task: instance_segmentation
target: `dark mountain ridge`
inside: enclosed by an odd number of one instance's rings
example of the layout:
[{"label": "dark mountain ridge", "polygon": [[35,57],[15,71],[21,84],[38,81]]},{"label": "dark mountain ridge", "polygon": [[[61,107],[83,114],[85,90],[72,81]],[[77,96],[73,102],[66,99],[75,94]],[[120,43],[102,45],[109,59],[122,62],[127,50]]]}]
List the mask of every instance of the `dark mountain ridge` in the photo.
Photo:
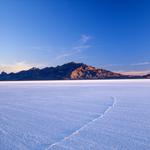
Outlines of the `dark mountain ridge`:
[{"label": "dark mountain ridge", "polygon": [[150,78],[150,73],[149,75],[141,76],[136,76],[124,75],[119,73],[115,73],[104,69],[99,69],[92,66],[89,66],[85,64],[81,63],[70,62],[70,63],[65,64],[60,66],[54,67],[47,67],[42,69],[36,68],[32,68],[28,70],[21,71],[16,73],[8,73],[2,72],[0,75],[0,80],[3,81],[13,81],[30,80],[74,80],[93,79],[121,79],[146,78]]},{"label": "dark mountain ridge", "polygon": [[143,78],[150,79],[150,74],[146,74],[148,75],[144,75]]}]

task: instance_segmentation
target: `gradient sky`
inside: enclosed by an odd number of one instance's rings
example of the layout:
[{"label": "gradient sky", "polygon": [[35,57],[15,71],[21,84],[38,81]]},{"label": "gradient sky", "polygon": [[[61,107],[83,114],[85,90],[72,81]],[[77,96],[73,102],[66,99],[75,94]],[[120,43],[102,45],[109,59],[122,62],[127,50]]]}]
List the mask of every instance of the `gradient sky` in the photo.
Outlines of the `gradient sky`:
[{"label": "gradient sky", "polygon": [[137,72],[141,73],[150,72],[150,0],[140,0],[0,0],[0,71],[4,70],[8,72],[21,70],[22,69],[27,69],[33,66],[39,67],[59,65],[70,61],[81,62],[98,67],[116,71],[135,73]]}]

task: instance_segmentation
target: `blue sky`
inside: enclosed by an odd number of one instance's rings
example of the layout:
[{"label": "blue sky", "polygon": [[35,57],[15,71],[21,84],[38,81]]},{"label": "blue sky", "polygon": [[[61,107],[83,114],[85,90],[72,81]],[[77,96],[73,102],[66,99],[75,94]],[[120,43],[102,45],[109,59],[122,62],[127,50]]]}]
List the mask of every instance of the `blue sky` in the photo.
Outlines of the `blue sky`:
[{"label": "blue sky", "polygon": [[20,0],[0,0],[0,71],[5,70],[9,72],[23,69],[27,69],[33,66],[39,67],[59,65],[70,61],[81,62],[98,67],[102,67],[114,71],[134,73],[141,73],[150,72],[150,2],[145,0]]}]

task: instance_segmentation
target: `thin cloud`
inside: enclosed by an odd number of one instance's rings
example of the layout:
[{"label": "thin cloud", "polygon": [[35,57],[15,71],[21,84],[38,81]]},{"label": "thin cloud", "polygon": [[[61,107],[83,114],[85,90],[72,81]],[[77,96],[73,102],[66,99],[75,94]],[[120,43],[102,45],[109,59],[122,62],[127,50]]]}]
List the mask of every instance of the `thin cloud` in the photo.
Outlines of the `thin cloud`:
[{"label": "thin cloud", "polygon": [[116,67],[117,65],[117,67],[122,65],[118,64],[105,64],[101,66],[106,67]]},{"label": "thin cloud", "polygon": [[66,50],[65,52],[61,54],[56,57],[56,60],[63,59],[64,59],[71,56],[75,55],[82,52],[83,50],[88,49],[92,46],[88,44],[87,45],[88,41],[92,38],[89,36],[85,35],[81,35],[80,42],[81,43],[70,48],[70,50]]},{"label": "thin cloud", "polygon": [[5,71],[9,73],[12,72],[17,72],[23,70],[27,70],[33,67],[42,67],[42,65],[35,64],[31,64],[24,62],[26,61],[20,61],[22,62],[17,62],[13,64],[9,64],[5,65],[7,64],[0,65],[0,71]]},{"label": "thin cloud", "polygon": [[146,62],[142,62],[131,64],[133,66],[139,66],[146,65],[150,65],[150,62],[148,61]]},{"label": "thin cloud", "polygon": [[[145,75],[150,73],[150,70],[141,70],[143,69],[135,70],[141,67],[142,66],[143,67],[145,65],[150,65],[150,62],[141,62],[139,63],[127,64],[121,65],[123,64],[109,64],[101,65],[105,68],[108,68],[106,67],[111,68],[117,68],[112,70],[115,72],[116,72],[126,75]],[[129,71],[121,70],[117,70],[120,68],[125,68],[123,67],[127,68],[128,67],[131,69]]]},{"label": "thin cloud", "polygon": [[81,46],[77,46],[73,47],[74,50],[81,51],[85,49],[87,49],[91,47],[91,45],[79,45]]},{"label": "thin cloud", "polygon": [[73,50],[68,52],[58,55],[60,56],[58,56],[56,57],[57,61],[59,59],[62,59],[76,54],[80,52],[79,50],[75,50],[77,51]]},{"label": "thin cloud", "polygon": [[51,47],[44,47],[40,46],[42,47],[38,46],[34,46],[29,48],[27,48],[33,50],[37,52],[38,51],[51,52],[56,49],[53,48]]},{"label": "thin cloud", "polygon": [[136,71],[132,70],[134,71],[114,71],[125,75],[145,75],[150,73],[150,70]]},{"label": "thin cloud", "polygon": [[88,41],[92,39],[93,38],[89,35],[88,35],[82,34],[84,35],[81,35],[80,41],[82,44],[86,44]]},{"label": "thin cloud", "polygon": [[105,64],[102,66],[107,67],[119,67],[123,66],[121,67],[126,66],[139,66],[150,65],[150,62],[146,61],[148,62],[144,61],[146,62],[133,63],[131,64],[127,64],[121,65],[123,64]]},{"label": "thin cloud", "polygon": [[68,51],[56,57],[56,59],[60,59],[68,57],[82,52],[84,49],[87,49],[91,47],[90,45],[85,45],[81,46],[73,47],[71,51]]}]

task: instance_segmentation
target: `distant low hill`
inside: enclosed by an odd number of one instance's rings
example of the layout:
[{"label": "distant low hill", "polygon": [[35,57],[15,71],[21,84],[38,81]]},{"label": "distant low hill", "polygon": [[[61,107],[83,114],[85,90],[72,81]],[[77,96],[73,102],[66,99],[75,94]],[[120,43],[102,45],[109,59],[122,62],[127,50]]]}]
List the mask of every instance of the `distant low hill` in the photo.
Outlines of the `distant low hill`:
[{"label": "distant low hill", "polygon": [[146,74],[148,75],[144,75],[143,78],[150,79],[150,74]]},{"label": "distant low hill", "polygon": [[28,70],[21,71],[16,73],[9,73],[2,72],[0,75],[0,80],[3,81],[8,81],[35,80],[74,80],[93,79],[125,79],[144,78],[150,78],[150,74],[143,76],[135,76],[125,75],[118,73],[113,72],[103,69],[96,68],[92,66],[89,66],[85,64],[81,63],[70,62],[70,63],[65,64],[60,66],[54,67],[47,67],[42,69],[36,68],[32,68]]}]

